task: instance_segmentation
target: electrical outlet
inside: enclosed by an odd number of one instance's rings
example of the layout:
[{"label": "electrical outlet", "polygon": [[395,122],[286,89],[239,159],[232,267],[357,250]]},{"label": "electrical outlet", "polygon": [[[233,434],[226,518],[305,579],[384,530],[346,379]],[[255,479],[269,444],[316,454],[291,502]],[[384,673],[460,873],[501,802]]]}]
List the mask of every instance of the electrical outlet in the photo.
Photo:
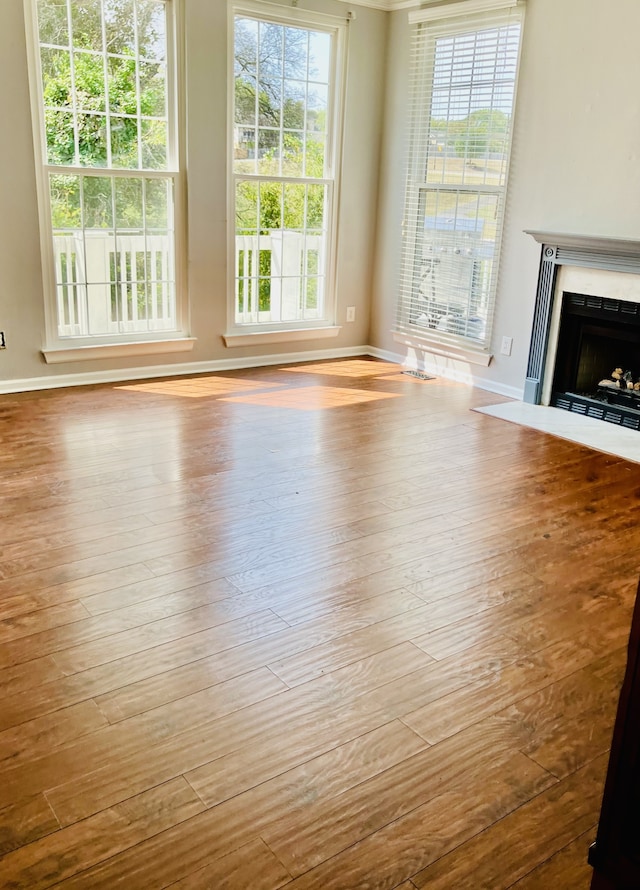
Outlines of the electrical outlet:
[{"label": "electrical outlet", "polygon": [[355,322],[356,312],[356,306],[348,306],[346,310],[346,319],[347,323]]},{"label": "electrical outlet", "polygon": [[509,356],[511,355],[513,339],[505,335],[502,339],[501,347],[500,351],[502,355]]},{"label": "electrical outlet", "polygon": [[7,349],[5,335],[4,331],[0,331],[0,349]]}]

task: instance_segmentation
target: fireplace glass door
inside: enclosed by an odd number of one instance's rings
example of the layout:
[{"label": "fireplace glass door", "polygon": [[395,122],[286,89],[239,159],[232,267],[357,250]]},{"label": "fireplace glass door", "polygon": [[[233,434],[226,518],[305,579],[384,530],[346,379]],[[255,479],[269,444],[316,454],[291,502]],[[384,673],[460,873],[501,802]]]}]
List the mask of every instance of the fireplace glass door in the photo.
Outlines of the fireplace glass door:
[{"label": "fireplace glass door", "polygon": [[564,292],[552,391],[551,404],[571,411],[622,425],[634,429],[640,429],[640,303]]}]

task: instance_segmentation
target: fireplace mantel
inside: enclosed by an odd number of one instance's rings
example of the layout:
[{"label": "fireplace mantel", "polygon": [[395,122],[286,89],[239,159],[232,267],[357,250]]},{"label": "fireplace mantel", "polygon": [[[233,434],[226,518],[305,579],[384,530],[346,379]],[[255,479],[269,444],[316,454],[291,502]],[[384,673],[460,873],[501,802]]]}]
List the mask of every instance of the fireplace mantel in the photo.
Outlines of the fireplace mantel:
[{"label": "fireplace mantel", "polygon": [[635,257],[640,262],[640,238],[635,240],[598,236],[591,236],[568,233],[560,233],[535,230],[525,230],[525,234],[532,236],[538,243],[568,250],[576,249],[585,250],[594,254]]},{"label": "fireplace mantel", "polygon": [[540,230],[524,230],[542,246],[531,340],[523,400],[532,404],[540,404],[554,300],[556,295],[556,281],[559,268],[564,265],[591,268],[640,275],[640,240],[633,240],[598,236],[548,232]]}]

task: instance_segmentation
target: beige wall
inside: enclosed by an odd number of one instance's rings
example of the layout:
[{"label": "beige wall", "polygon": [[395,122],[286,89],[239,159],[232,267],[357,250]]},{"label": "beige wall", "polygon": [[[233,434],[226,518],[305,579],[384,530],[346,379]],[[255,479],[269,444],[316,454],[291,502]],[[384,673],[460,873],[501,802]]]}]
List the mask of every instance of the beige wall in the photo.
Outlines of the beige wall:
[{"label": "beige wall", "polygon": [[[522,390],[525,372],[540,247],[522,231],[528,227],[640,239],[640,56],[635,49],[640,28],[640,4],[635,0],[528,0],[509,196],[493,339],[494,349],[504,335],[514,338],[512,357],[496,355],[489,368],[445,361],[444,372],[465,375],[483,385],[515,395]],[[226,349],[221,338],[225,328],[226,280],[226,60],[227,0],[186,0],[189,222],[189,290],[192,334],[199,339],[193,354],[49,366],[41,358],[43,312],[22,0],[1,0],[0,5],[0,80],[12,88],[4,90],[4,123],[0,147],[0,328],[6,331],[9,348],[0,354],[0,381],[106,370],[125,373],[124,369],[173,364],[226,362],[251,355],[248,349]],[[405,355],[391,335],[397,292],[404,183],[406,84],[409,45],[406,9],[391,14],[354,5],[356,19],[350,27],[344,170],[338,261],[338,320],[343,322],[346,305],[357,306],[357,323],[344,326],[338,339],[256,349],[254,355],[359,347],[368,343],[385,354]],[[300,7],[342,15],[350,7],[336,0],[300,0]]]},{"label": "beige wall", "polygon": [[[126,369],[242,360],[250,350],[225,347],[222,338],[226,326],[227,222],[227,4],[226,0],[182,0],[185,9],[188,214],[188,267],[191,334],[198,339],[193,353],[46,365],[41,354],[44,320],[31,120],[28,89],[23,0],[0,0],[0,81],[4,86],[3,128],[0,148],[0,329],[6,332],[8,349],[0,353],[0,388],[10,380],[26,381],[59,375],[77,375],[103,370],[126,376]],[[338,253],[338,323],[344,323],[346,305],[356,305],[356,323],[345,325],[336,339],[264,346],[252,351],[255,356],[357,347],[367,343],[374,246],[384,70],[380,62],[385,53],[387,13],[358,7],[355,21],[349,25],[349,57],[342,199],[339,223],[342,236]],[[348,7],[336,0],[300,0],[299,7],[345,17]]]},{"label": "beige wall", "polygon": [[[640,2],[631,0],[528,0],[516,119],[508,205],[492,347],[496,352],[503,336],[513,337],[512,357],[496,355],[489,368],[446,362],[448,372],[466,373],[483,385],[516,395],[522,389],[525,375],[539,258],[539,246],[522,230],[529,229],[640,238],[640,89],[640,56],[637,51],[637,36],[640,32]],[[378,255],[374,285],[370,342],[382,350],[403,355],[403,348],[390,335],[396,298],[399,261],[399,229],[402,217],[406,80],[409,43],[406,11],[392,12],[389,36],[386,114],[382,155]]]}]

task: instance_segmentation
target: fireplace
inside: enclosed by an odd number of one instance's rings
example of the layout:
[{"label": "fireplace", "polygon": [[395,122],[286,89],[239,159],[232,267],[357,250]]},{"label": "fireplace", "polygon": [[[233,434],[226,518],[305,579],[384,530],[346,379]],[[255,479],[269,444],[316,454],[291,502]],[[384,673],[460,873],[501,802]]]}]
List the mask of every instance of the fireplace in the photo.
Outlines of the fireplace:
[{"label": "fireplace", "polygon": [[563,292],[559,330],[550,401],[552,406],[615,423],[633,429],[640,429],[640,312],[640,304],[611,298]]},{"label": "fireplace", "polygon": [[640,430],[640,387],[634,388],[640,379],[640,243],[616,239],[528,232],[542,244],[542,252],[524,397],[525,402],[549,405],[636,430]]}]

